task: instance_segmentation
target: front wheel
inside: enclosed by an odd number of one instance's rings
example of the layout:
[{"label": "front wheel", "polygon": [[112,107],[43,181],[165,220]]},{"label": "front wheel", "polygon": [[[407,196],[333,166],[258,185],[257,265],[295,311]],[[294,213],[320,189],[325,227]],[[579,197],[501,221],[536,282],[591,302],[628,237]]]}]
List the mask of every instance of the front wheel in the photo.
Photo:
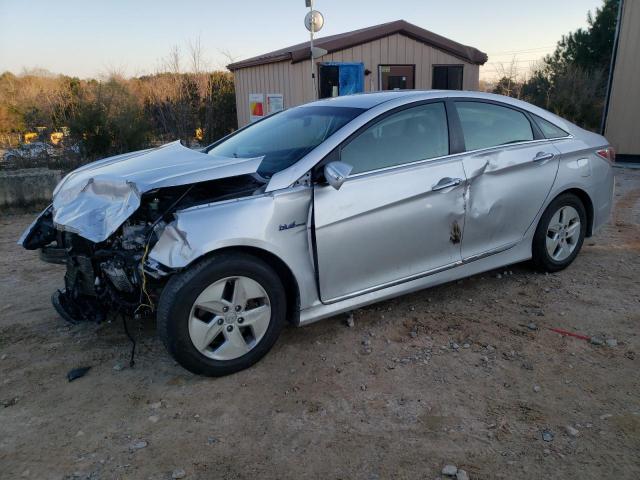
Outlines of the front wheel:
[{"label": "front wheel", "polygon": [[210,376],[222,376],[247,368],[265,356],[277,339],[286,319],[286,302],[284,289],[278,276],[269,266],[259,258],[243,254],[221,254],[204,260],[170,279],[162,293],[158,308],[158,329],[159,335],[171,355],[185,368],[194,373]]},{"label": "front wheel", "polygon": [[534,235],[532,250],[533,263],[541,270],[548,272],[555,272],[563,269],[572,263],[579,252],[585,238],[587,222],[585,209],[581,200],[575,195],[568,193],[559,196],[551,202],[543,214]]}]

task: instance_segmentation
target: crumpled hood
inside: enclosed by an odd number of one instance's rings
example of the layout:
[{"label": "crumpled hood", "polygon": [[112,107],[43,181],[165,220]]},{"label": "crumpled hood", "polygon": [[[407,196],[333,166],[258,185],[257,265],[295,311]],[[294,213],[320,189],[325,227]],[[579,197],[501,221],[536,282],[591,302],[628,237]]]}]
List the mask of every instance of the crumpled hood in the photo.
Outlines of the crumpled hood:
[{"label": "crumpled hood", "polygon": [[141,194],[158,188],[183,185],[248,174],[256,173],[263,157],[246,159],[215,157],[183,146],[177,141],[155,148],[116,156],[88,164],[68,174],[55,189],[53,195],[53,221],[56,228],[73,232],[94,242],[104,241],[128,218],[139,208]]}]

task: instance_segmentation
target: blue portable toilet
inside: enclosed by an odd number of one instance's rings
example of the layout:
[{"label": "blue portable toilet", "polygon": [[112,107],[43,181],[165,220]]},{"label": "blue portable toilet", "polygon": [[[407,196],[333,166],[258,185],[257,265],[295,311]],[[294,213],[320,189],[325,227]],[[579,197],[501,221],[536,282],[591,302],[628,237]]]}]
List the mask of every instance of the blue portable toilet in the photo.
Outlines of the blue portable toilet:
[{"label": "blue portable toilet", "polygon": [[365,72],[364,63],[346,62],[325,62],[318,65],[319,78],[318,81],[318,98],[325,98],[364,92],[364,76]]}]

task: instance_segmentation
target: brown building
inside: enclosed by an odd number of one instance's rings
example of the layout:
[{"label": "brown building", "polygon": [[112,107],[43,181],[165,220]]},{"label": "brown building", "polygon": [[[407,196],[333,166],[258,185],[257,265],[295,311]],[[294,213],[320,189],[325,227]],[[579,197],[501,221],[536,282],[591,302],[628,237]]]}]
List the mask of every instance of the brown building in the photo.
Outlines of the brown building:
[{"label": "brown building", "polygon": [[473,47],[466,46],[416,26],[400,19],[399,21],[316,39],[313,45],[328,52],[315,59],[315,82],[312,83],[310,45],[306,42],[228,65],[234,75],[238,121],[240,127],[261,116],[277,110],[305,103],[319,98],[363,92],[394,89],[448,89],[477,90],[479,82],[479,66],[487,62],[487,55]]},{"label": "brown building", "polygon": [[609,84],[609,89],[603,127],[604,133],[616,150],[619,160],[627,160],[640,161],[640,0],[621,0],[618,26]]}]

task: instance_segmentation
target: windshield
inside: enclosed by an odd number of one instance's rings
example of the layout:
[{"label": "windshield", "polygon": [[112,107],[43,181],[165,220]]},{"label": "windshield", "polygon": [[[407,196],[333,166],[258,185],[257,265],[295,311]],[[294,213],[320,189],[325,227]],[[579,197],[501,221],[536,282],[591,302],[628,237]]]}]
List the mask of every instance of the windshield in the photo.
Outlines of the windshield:
[{"label": "windshield", "polygon": [[207,153],[216,156],[242,158],[265,156],[257,172],[262,176],[269,178],[274,174],[294,164],[339,129],[365,110],[357,108],[317,106],[305,106],[290,109],[273,115],[239,132],[211,148]]}]

